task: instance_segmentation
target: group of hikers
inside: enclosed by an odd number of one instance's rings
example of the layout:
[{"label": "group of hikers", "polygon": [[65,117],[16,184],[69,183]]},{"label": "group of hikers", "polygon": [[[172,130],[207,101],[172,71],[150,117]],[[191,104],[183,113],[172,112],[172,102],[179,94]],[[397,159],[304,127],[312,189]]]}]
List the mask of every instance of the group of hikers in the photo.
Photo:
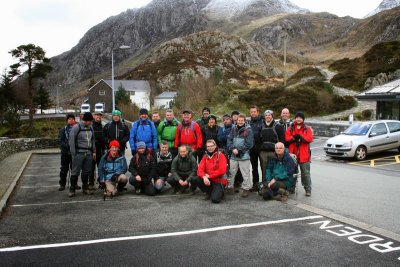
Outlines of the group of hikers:
[{"label": "group of hikers", "polygon": [[[143,107],[139,112],[139,119],[133,123],[131,129],[123,122],[121,112],[115,109],[111,115],[111,121],[103,126],[101,113],[85,112],[77,124],[73,113],[66,116],[67,124],[60,130],[61,158],[60,183],[59,191],[65,190],[69,170],[70,176],[69,197],[74,197],[77,190],[82,189],[83,194],[94,194],[96,180],[104,191],[104,198],[123,193],[128,182],[134,187],[135,192],[151,196],[162,193],[166,184],[170,185],[176,194],[190,193],[195,194],[198,187],[205,195],[205,199],[209,199],[214,203],[220,203],[225,194],[240,193],[240,197],[248,197],[250,192],[258,192],[264,200],[277,199],[286,201],[290,193],[294,193],[296,189],[297,169],[301,170],[301,182],[304,187],[306,196],[311,196],[311,186],[310,165],[311,159],[310,144],[313,140],[313,130],[304,123],[305,119],[304,113],[298,111],[292,121],[288,108],[282,109],[280,118],[275,118],[274,111],[267,109],[262,116],[255,105],[249,108],[250,119],[238,111],[223,115],[221,126],[217,124],[218,119],[207,107],[203,108],[201,118],[194,122],[192,118],[192,111],[188,109],[182,110],[182,121],[176,119],[173,110],[167,109],[163,121],[158,112],[153,112],[149,119],[149,111]],[[128,141],[132,155],[129,166],[125,156]],[[81,176],[82,188],[78,184],[78,176]],[[259,161],[261,169],[261,181],[259,171]],[[127,176],[128,170],[132,176]]]}]

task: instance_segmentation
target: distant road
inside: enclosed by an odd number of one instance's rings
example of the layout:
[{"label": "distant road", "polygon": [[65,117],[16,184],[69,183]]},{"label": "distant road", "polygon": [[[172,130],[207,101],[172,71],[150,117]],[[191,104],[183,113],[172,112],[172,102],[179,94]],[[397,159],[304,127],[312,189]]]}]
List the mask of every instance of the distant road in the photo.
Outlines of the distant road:
[{"label": "distant road", "polygon": [[[60,114],[36,114],[32,117],[34,117],[34,119],[47,118],[65,118],[66,114],[62,113]],[[28,120],[29,118],[29,116],[27,115],[21,115],[20,118],[22,120]]]}]

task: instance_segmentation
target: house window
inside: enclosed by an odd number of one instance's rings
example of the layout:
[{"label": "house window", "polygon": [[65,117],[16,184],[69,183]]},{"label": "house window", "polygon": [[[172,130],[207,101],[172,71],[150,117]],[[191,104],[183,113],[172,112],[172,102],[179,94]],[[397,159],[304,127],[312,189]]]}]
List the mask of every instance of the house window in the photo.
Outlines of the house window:
[{"label": "house window", "polygon": [[105,90],[99,90],[99,94],[100,96],[104,96],[105,94]]},{"label": "house window", "polygon": [[130,91],[130,95],[133,96],[135,95],[135,91]]}]

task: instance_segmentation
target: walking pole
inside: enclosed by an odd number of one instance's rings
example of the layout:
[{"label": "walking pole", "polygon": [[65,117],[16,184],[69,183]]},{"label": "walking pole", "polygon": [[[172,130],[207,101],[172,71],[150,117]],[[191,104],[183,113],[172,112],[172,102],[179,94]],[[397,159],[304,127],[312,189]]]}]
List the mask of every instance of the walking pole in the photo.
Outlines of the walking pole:
[{"label": "walking pole", "polygon": [[71,166],[69,165],[68,175],[67,184],[68,189],[70,186],[71,171]]}]

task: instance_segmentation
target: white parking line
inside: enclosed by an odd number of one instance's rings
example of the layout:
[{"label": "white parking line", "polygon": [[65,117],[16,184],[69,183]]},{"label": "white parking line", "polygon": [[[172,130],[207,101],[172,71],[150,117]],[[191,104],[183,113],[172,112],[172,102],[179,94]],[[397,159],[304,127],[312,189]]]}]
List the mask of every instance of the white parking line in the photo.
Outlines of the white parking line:
[{"label": "white parking line", "polygon": [[4,248],[0,249],[0,252],[7,252],[16,251],[37,249],[46,248],[53,248],[73,246],[85,245],[101,243],[121,241],[146,239],[167,237],[187,235],[220,231],[234,229],[246,228],[260,226],[280,224],[310,220],[322,218],[323,216],[318,215],[316,216],[310,216],[291,219],[285,219],[274,221],[268,221],[264,222],[224,226],[209,228],[195,230],[176,232],[135,236],[112,238],[93,240],[73,242],[53,244],[49,244],[30,246],[21,247],[17,246],[17,247]]}]

